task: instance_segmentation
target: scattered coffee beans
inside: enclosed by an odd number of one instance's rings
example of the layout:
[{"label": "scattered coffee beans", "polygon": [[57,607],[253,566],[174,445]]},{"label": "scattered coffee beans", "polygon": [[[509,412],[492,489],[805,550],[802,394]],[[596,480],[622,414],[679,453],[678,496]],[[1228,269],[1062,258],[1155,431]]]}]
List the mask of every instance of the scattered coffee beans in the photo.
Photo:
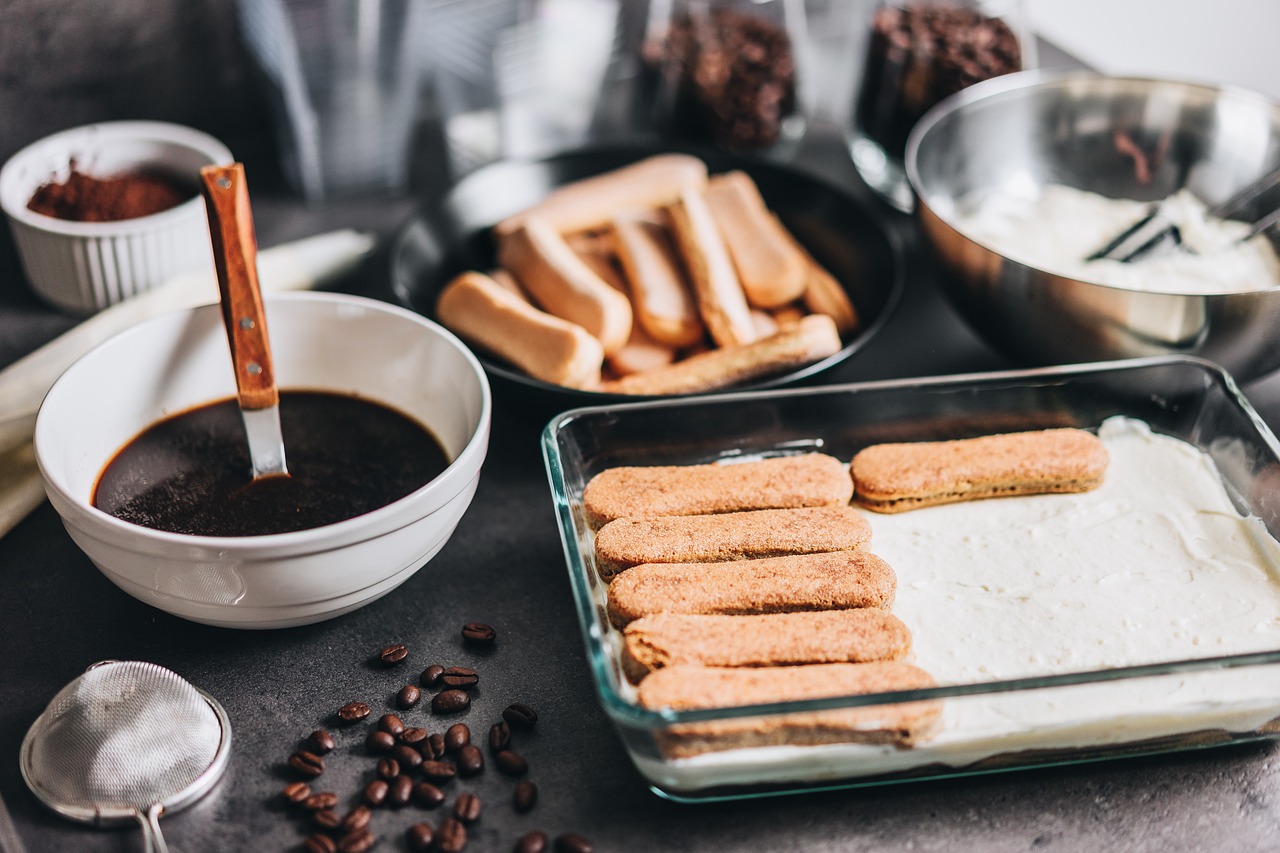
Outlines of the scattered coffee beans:
[{"label": "scattered coffee beans", "polygon": [[365,743],[366,749],[370,754],[384,754],[390,751],[396,744],[395,738],[390,734],[384,731],[374,730],[367,735]]},{"label": "scattered coffee beans", "polygon": [[337,713],[338,717],[343,723],[350,724],[361,721],[369,716],[371,712],[370,706],[362,702],[350,702],[339,708]]},{"label": "scattered coffee beans", "polygon": [[395,758],[386,757],[379,760],[376,770],[377,777],[389,782],[399,776],[401,771],[399,762]]},{"label": "scattered coffee beans", "polygon": [[438,714],[451,714],[466,711],[470,706],[470,696],[466,691],[454,688],[443,691],[435,696],[432,701],[432,712]]},{"label": "scattered coffee beans", "polygon": [[496,631],[489,625],[477,622],[470,622],[463,625],[461,632],[464,642],[469,645],[480,647],[485,647],[493,645],[496,639]]},{"label": "scattered coffee beans", "polygon": [[466,745],[470,743],[471,735],[469,728],[465,723],[456,723],[447,730],[444,735],[444,744],[447,751],[452,752],[456,752]]},{"label": "scattered coffee beans", "polygon": [[396,759],[406,771],[411,771],[419,767],[423,763],[423,758],[420,752],[410,745],[402,744],[398,744],[392,750],[392,757]]},{"label": "scattered coffee beans", "polygon": [[513,853],[544,853],[548,850],[550,843],[548,836],[543,832],[535,830],[527,833],[520,838],[514,848]]},{"label": "scattered coffee beans", "polygon": [[484,756],[480,748],[472,744],[468,743],[459,750],[457,756],[457,763],[459,774],[468,778],[480,774],[484,768]]},{"label": "scattered coffee beans", "polygon": [[387,801],[392,806],[398,808],[405,806],[411,801],[414,782],[408,775],[400,775],[390,782]]},{"label": "scattered coffee beans", "polygon": [[430,825],[426,823],[418,823],[409,827],[406,834],[408,846],[410,850],[422,853],[431,849],[435,835]]},{"label": "scattered coffee beans", "polygon": [[427,738],[427,746],[423,748],[424,759],[428,750],[432,753],[432,758],[437,759],[444,758],[446,751],[444,736],[440,733],[434,733]]},{"label": "scattered coffee beans", "polygon": [[311,733],[307,739],[307,747],[310,752],[322,756],[332,751],[336,745],[333,736],[326,730],[320,729]]},{"label": "scattered coffee beans", "polygon": [[492,752],[496,753],[505,749],[509,746],[511,739],[511,732],[509,724],[505,720],[494,724],[489,730],[488,739],[489,746]]},{"label": "scattered coffee beans", "polygon": [[421,781],[414,786],[413,793],[413,799],[417,804],[426,808],[434,808],[440,806],[447,798],[441,789],[429,782]]},{"label": "scattered coffee beans", "polygon": [[554,847],[556,853],[593,853],[593,846],[588,840],[581,836],[573,833],[565,833],[556,837]]},{"label": "scattered coffee beans", "polygon": [[394,644],[381,650],[379,654],[379,659],[383,664],[388,666],[400,663],[406,659],[408,655],[408,648],[403,644]]},{"label": "scattered coffee beans", "polygon": [[287,762],[292,769],[304,777],[314,778],[323,774],[325,770],[325,762],[321,757],[311,752],[303,750],[290,755]]},{"label": "scattered coffee beans", "polygon": [[387,713],[380,717],[377,726],[378,730],[385,732],[393,736],[397,736],[405,731],[406,725],[400,717],[394,714]]},{"label": "scattered coffee beans", "polygon": [[421,674],[419,679],[420,683],[423,687],[432,688],[439,686],[441,678],[446,668],[438,664],[434,664],[425,668]]},{"label": "scattered coffee beans", "polygon": [[500,751],[494,756],[494,761],[501,773],[510,776],[523,776],[528,770],[527,760],[517,753],[509,749]]},{"label": "scattered coffee beans", "polygon": [[417,705],[421,698],[421,691],[416,685],[406,685],[397,693],[396,702],[397,707],[403,710],[409,709]]},{"label": "scattered coffee beans", "polygon": [[531,730],[537,722],[538,716],[535,710],[523,703],[512,703],[502,713],[503,719],[514,729],[524,731]]},{"label": "scattered coffee beans", "polygon": [[387,797],[389,789],[389,783],[382,779],[374,779],[367,784],[364,789],[362,794],[364,803],[374,808],[380,807],[385,801]]},{"label": "scattered coffee beans", "polygon": [[440,760],[423,761],[420,768],[421,775],[428,780],[437,783],[446,783],[454,779],[457,775],[457,767],[451,762]]},{"label": "scattered coffee beans", "polygon": [[319,828],[326,831],[330,831],[335,829],[341,825],[341,817],[334,809],[324,809],[314,813],[312,816],[313,823]]},{"label": "scattered coffee beans", "polygon": [[517,784],[513,796],[513,804],[516,811],[521,814],[529,812],[537,804],[538,790],[536,784],[528,780],[522,780]]},{"label": "scattered coffee beans", "polygon": [[371,822],[372,812],[368,806],[362,805],[357,805],[344,817],[341,825],[343,830],[348,833],[367,828]]},{"label": "scattered coffee beans", "polygon": [[401,743],[409,745],[418,745],[428,737],[428,733],[426,729],[419,727],[409,727],[398,735],[398,739]]},{"label": "scattered coffee beans", "polygon": [[316,812],[327,809],[331,809],[335,807],[338,799],[336,794],[331,792],[318,792],[310,795],[301,803],[302,807],[309,811]]},{"label": "scattered coffee beans", "polygon": [[312,793],[311,787],[306,782],[294,782],[285,786],[281,793],[284,800],[291,805],[297,806],[303,803]]},{"label": "scattered coffee beans", "polygon": [[317,833],[308,837],[304,842],[304,850],[308,853],[337,853],[338,849],[337,843],[329,836],[321,833]]},{"label": "scattered coffee beans", "polygon": [[338,850],[342,853],[366,853],[376,845],[377,837],[367,828],[349,833],[343,836],[338,843]]},{"label": "scattered coffee beans", "polygon": [[470,689],[478,684],[479,676],[476,670],[466,667],[454,666],[446,669],[443,673],[440,680],[446,687],[465,689]]},{"label": "scattered coffee beans", "polygon": [[464,824],[454,818],[447,818],[439,826],[435,841],[436,849],[442,853],[462,853],[467,843],[467,832]]},{"label": "scattered coffee beans", "polygon": [[466,824],[472,824],[479,820],[482,810],[482,801],[474,793],[464,792],[456,799],[453,810],[454,817]]}]

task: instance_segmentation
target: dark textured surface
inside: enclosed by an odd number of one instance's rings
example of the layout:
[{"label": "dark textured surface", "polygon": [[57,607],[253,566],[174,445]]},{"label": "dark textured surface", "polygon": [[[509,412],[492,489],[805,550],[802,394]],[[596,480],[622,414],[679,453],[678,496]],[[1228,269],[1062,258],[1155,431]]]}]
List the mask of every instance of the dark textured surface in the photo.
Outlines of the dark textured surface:
[{"label": "dark textured surface", "polygon": [[[1280,786],[1274,746],[1265,745],[951,781],[703,806],[672,805],[649,793],[594,699],[536,440],[549,412],[532,410],[524,400],[498,396],[488,461],[474,502],[451,541],[427,567],[386,598],[347,616],[315,626],[268,632],[235,631],[192,625],[145,606],[113,587],[73,545],[47,503],[0,542],[0,791],[28,850],[134,851],[142,848],[137,830],[93,830],[65,822],[43,809],[23,786],[16,764],[21,736],[52,695],[91,662],[110,657],[147,659],[174,669],[224,702],[233,724],[234,744],[229,773],[209,797],[163,824],[174,851],[299,849],[305,833],[274,799],[287,780],[285,758],[344,702],[359,699],[390,710],[396,691],[430,662],[473,666],[482,673],[468,721],[478,742],[509,702],[524,701],[541,713],[536,732],[515,737],[541,793],[533,812],[517,816],[510,800],[515,783],[491,766],[479,778],[449,785],[449,802],[463,789],[478,792],[486,804],[468,851],[508,850],[527,829],[580,832],[602,851],[1123,850],[1272,850],[1280,846]],[[79,121],[137,115],[139,101],[120,88],[134,79],[171,105],[151,115],[194,123],[226,136],[249,121],[236,104],[212,103],[189,112],[172,111],[174,95],[236,92],[237,67],[185,79],[179,71],[212,43],[229,50],[227,0],[104,4],[92,26],[74,0],[10,0],[0,6],[0,105],[6,117],[0,152]],[[829,382],[980,370],[1008,365],[971,336],[938,294],[927,263],[911,242],[908,291],[884,337],[822,379]],[[347,224],[387,233],[411,210],[411,202],[374,200],[311,208],[287,198],[269,175],[255,182],[255,216],[263,246]],[[6,364],[73,323],[28,296],[7,232],[0,237],[0,364]],[[331,726],[339,743],[316,789],[337,791],[348,806],[374,769],[362,746],[365,724],[347,730]],[[806,167],[866,197],[835,136],[821,133],[802,154]],[[378,850],[405,850],[404,829],[419,819],[438,824],[445,811],[376,812],[372,827],[384,839]],[[469,620],[487,621],[500,633],[491,653],[463,648],[458,629]],[[1246,389],[1270,424],[1280,424],[1280,376]],[[190,34],[147,67],[145,56],[164,20]],[[393,641],[409,646],[410,659],[389,671],[368,661]],[[84,42],[83,61],[50,69],[51,49]],[[402,716],[441,732],[424,703]],[[142,50],[144,65],[107,73],[112,62]],[[345,286],[357,290],[381,274],[376,263]],[[57,110],[27,96],[56,87]],[[910,240],[908,221],[878,208]]]}]

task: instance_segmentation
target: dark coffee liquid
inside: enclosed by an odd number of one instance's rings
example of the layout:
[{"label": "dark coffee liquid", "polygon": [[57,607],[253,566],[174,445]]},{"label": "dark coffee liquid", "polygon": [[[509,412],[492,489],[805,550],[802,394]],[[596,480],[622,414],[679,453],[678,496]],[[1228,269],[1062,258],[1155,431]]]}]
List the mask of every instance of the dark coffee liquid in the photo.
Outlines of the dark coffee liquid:
[{"label": "dark coffee liquid", "polygon": [[256,536],[314,528],[351,518],[387,505],[426,484],[445,469],[449,461],[437,440],[422,425],[384,406],[351,396],[320,392],[282,391],[280,412],[289,476],[253,480],[245,433],[236,400],[227,400],[188,410],[154,424],[120,450],[101,473],[93,497],[94,506],[114,516],[142,526],[184,534],[218,536]]}]

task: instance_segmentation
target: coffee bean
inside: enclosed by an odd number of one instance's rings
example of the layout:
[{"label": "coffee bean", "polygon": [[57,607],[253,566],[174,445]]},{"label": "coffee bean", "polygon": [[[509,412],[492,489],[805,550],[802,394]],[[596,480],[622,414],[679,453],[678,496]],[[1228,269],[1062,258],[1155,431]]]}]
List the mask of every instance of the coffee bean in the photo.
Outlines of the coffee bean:
[{"label": "coffee bean", "polygon": [[302,804],[312,793],[311,787],[306,782],[294,782],[285,786],[280,794],[288,804],[295,806]]},{"label": "coffee bean", "polygon": [[366,853],[376,845],[377,838],[370,829],[365,828],[344,835],[338,842],[338,850],[342,853]]},{"label": "coffee bean", "polygon": [[519,754],[511,750],[502,750],[495,755],[494,760],[500,772],[509,776],[522,776],[528,771],[527,761]]},{"label": "coffee bean", "polygon": [[482,810],[482,803],[479,797],[473,793],[464,792],[456,799],[453,810],[453,815],[459,820],[466,824],[472,824],[479,820]]},{"label": "coffee bean", "polygon": [[397,736],[406,730],[406,725],[400,717],[394,714],[387,713],[380,717],[377,724],[378,730],[385,732],[393,736]]},{"label": "coffee bean", "polygon": [[425,668],[422,672],[419,679],[421,686],[429,688],[434,688],[438,686],[445,669],[444,667],[438,664],[434,664]]},{"label": "coffee bean", "polygon": [[502,713],[503,719],[514,729],[524,731],[531,730],[537,722],[538,716],[535,710],[522,703],[512,703]]},{"label": "coffee bean", "polygon": [[403,644],[394,644],[381,650],[379,654],[379,659],[383,665],[390,666],[404,661],[408,655],[408,648]]},{"label": "coffee bean", "polygon": [[391,751],[396,744],[395,738],[390,734],[384,731],[374,730],[367,735],[365,743],[366,749],[370,754],[384,754]]},{"label": "coffee bean", "polygon": [[306,810],[316,812],[327,809],[331,809],[337,804],[338,798],[336,794],[331,792],[320,792],[309,795],[300,805]]},{"label": "coffee bean", "polygon": [[495,753],[505,749],[509,746],[511,739],[511,730],[509,724],[504,721],[501,721],[491,726],[488,736],[488,741],[490,749]]},{"label": "coffee bean", "polygon": [[447,689],[436,695],[432,701],[432,712],[438,714],[450,714],[463,712],[470,707],[470,697],[468,693],[459,689]]},{"label": "coffee bean", "polygon": [[299,774],[309,778],[314,778],[323,774],[325,770],[325,762],[321,757],[311,752],[303,750],[290,755],[287,762],[290,767]]},{"label": "coffee bean", "polygon": [[307,739],[308,749],[315,754],[322,756],[330,752],[335,748],[336,744],[333,737],[327,730],[320,729],[311,733]]},{"label": "coffee bean", "polygon": [[425,781],[420,781],[413,787],[413,799],[417,804],[426,808],[435,808],[442,804],[447,797],[442,790],[432,783]]},{"label": "coffee bean", "polygon": [[493,645],[496,639],[496,632],[492,627],[486,624],[477,622],[470,622],[463,625],[461,632],[464,642],[469,645],[485,647]]},{"label": "coffee bean", "polygon": [[547,835],[543,832],[535,830],[527,833],[520,838],[514,848],[513,853],[545,853],[549,846],[550,841]]},{"label": "coffee bean", "polygon": [[418,745],[428,737],[428,733],[426,729],[419,727],[408,727],[398,735],[398,739],[401,743],[409,745]]},{"label": "coffee bean", "polygon": [[421,691],[417,686],[411,685],[405,685],[398,693],[396,699],[396,704],[399,709],[409,709],[417,705],[421,698]]},{"label": "coffee bean", "polygon": [[391,781],[387,798],[387,802],[394,807],[399,808],[410,803],[414,782],[408,775],[400,775]]},{"label": "coffee bean", "polygon": [[387,797],[389,789],[389,783],[382,779],[374,779],[367,784],[364,789],[362,794],[364,802],[371,807],[377,808],[383,804]]},{"label": "coffee bean", "polygon": [[527,813],[535,806],[538,796],[538,789],[535,783],[528,780],[522,780],[517,784],[513,796],[514,809],[519,813]]},{"label": "coffee bean", "polygon": [[389,782],[401,774],[400,763],[394,758],[386,757],[379,760],[376,770],[377,777]]},{"label": "coffee bean", "polygon": [[399,744],[394,747],[392,751],[392,757],[396,759],[406,771],[411,771],[419,767],[423,760],[421,753],[412,746],[405,744]]},{"label": "coffee bean", "polygon": [[478,684],[479,676],[476,670],[466,667],[453,666],[446,669],[439,680],[447,687],[465,689],[470,689]]},{"label": "coffee bean", "polygon": [[468,743],[457,752],[457,763],[459,774],[465,777],[472,777],[482,772],[484,768],[484,756],[480,748],[472,744]]},{"label": "coffee bean", "polygon": [[470,743],[471,735],[469,728],[465,723],[456,723],[449,727],[444,736],[444,744],[447,751],[452,752],[456,752],[466,745]]},{"label": "coffee bean", "polygon": [[453,818],[448,818],[439,825],[435,840],[436,848],[441,853],[460,853],[465,849],[467,842],[467,831],[464,824]]},{"label": "coffee bean", "polygon": [[313,813],[312,818],[313,822],[318,828],[328,831],[337,828],[341,823],[341,817],[334,809],[324,809]]},{"label": "coffee bean", "polygon": [[308,853],[337,853],[338,849],[337,843],[326,834],[317,833],[308,837],[304,842],[304,850]]},{"label": "coffee bean", "polygon": [[341,825],[343,830],[348,833],[367,828],[371,821],[372,815],[372,811],[368,806],[362,805],[356,805],[343,819]]},{"label": "coffee bean", "polygon": [[457,774],[457,768],[452,762],[437,760],[431,760],[422,762],[420,769],[422,776],[430,781],[441,783],[445,783],[454,779]]},{"label": "coffee bean", "polygon": [[408,846],[410,850],[422,853],[431,849],[435,835],[430,825],[426,823],[418,823],[409,827],[406,834]]},{"label": "coffee bean", "polygon": [[593,853],[593,846],[588,840],[581,836],[573,833],[564,833],[555,838],[554,848],[557,853]]},{"label": "coffee bean", "polygon": [[428,748],[432,754],[432,758],[437,759],[443,758],[446,754],[446,750],[443,733],[435,733],[430,735],[427,741],[427,746],[423,751],[425,759]]},{"label": "coffee bean", "polygon": [[338,717],[343,723],[350,724],[361,721],[369,716],[371,712],[370,706],[362,702],[350,702],[339,708],[337,712]]}]

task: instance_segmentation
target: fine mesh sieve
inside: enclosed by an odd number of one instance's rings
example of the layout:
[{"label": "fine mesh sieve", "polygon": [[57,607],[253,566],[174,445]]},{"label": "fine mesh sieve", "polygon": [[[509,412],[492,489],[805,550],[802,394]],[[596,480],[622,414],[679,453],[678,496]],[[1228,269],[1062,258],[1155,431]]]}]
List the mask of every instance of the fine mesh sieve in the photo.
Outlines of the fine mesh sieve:
[{"label": "fine mesh sieve", "polygon": [[162,853],[167,850],[158,825],[158,816],[179,810],[205,794],[225,771],[230,747],[230,725],[225,712],[217,701],[168,669],[150,663],[135,661],[107,661],[94,665],[60,691],[29,729],[21,747],[21,770],[28,787],[51,809],[69,819],[101,825],[135,820],[142,826],[147,850]]}]

